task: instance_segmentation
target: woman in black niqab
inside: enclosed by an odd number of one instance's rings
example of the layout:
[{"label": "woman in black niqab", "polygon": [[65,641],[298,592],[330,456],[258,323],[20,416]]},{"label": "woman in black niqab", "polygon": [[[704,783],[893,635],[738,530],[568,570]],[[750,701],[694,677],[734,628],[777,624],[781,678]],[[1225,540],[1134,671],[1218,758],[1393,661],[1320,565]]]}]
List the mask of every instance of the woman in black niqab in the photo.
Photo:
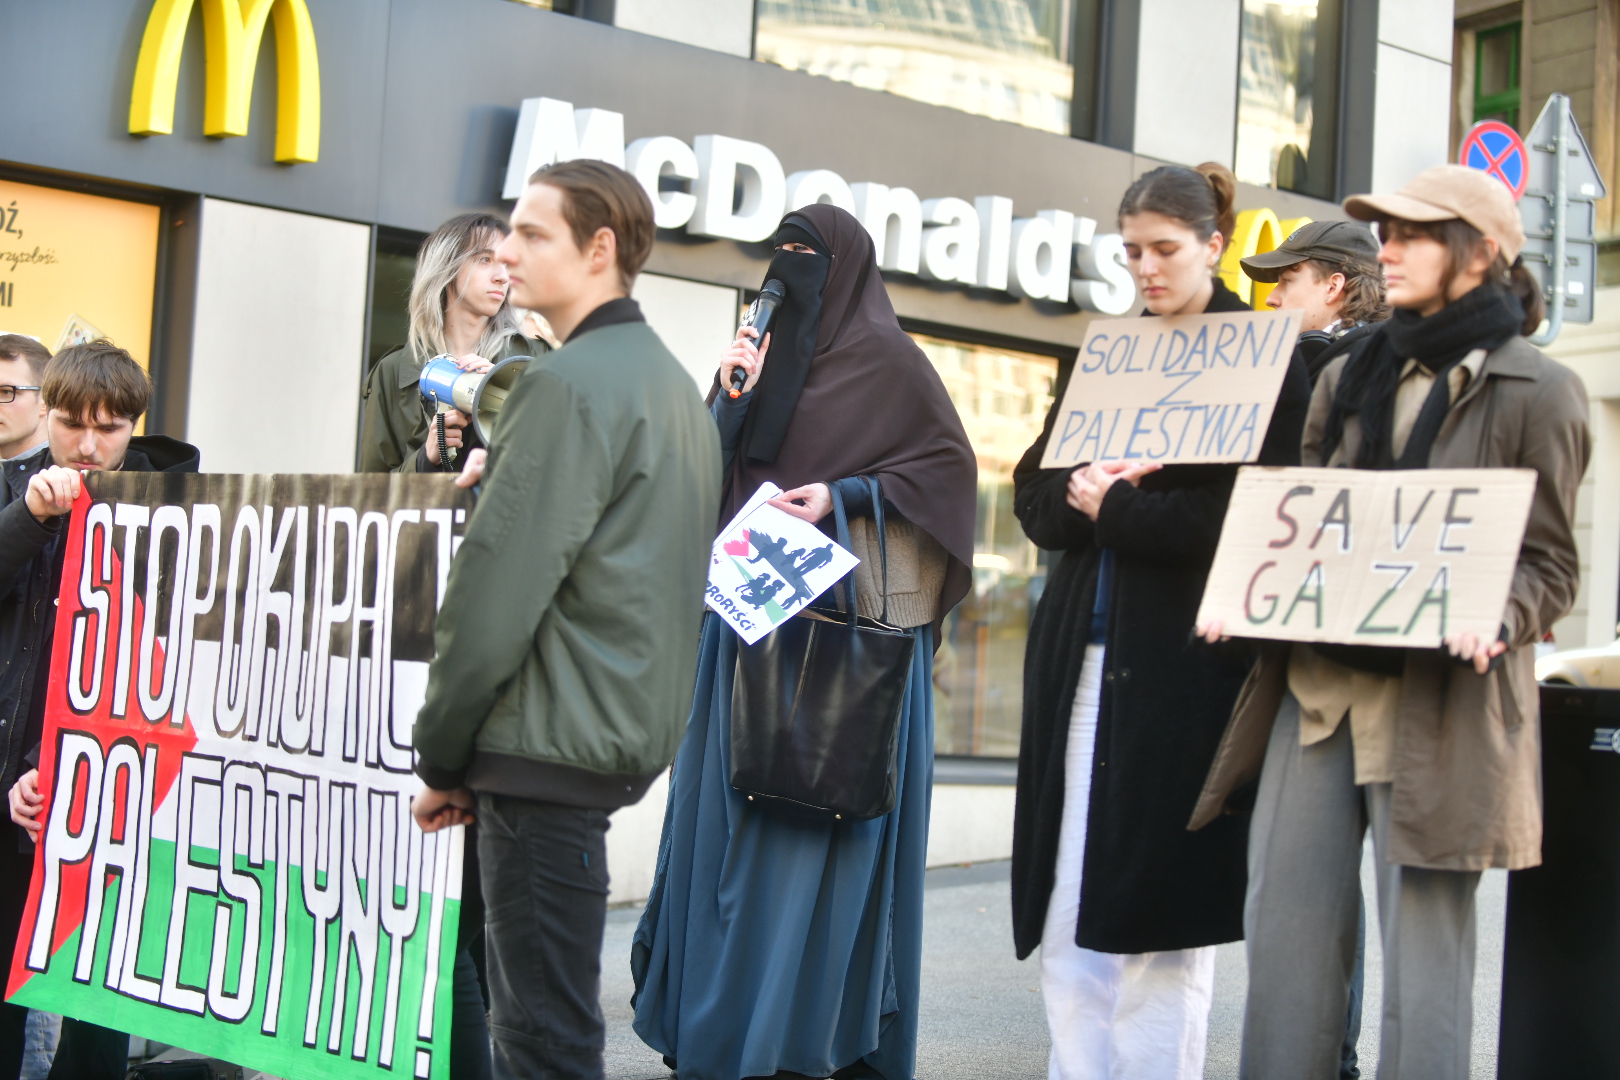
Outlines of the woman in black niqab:
[{"label": "woman in black niqab", "polygon": [[[750,801],[728,785],[733,678],[740,638],[712,612],[705,617],[693,711],[673,771],[656,881],[632,947],[637,1032],[686,1078],[715,1080],[790,1074],[911,1080],[914,1074],[921,953],[922,892],[933,746],[932,660],[939,622],[970,586],[978,467],[959,418],[933,365],[899,326],[879,274],[872,240],[851,214],[816,204],[787,215],[774,239],[777,251],[764,279],[782,281],[788,293],[760,350],[743,330],[725,356],[709,398],[720,429],[725,468],[721,524],[767,480],[785,489],[775,504],[807,520],[821,521],[837,486],[851,512],[858,608],[873,617],[882,609],[868,496],[856,477],[876,476],[883,486],[889,566],[888,620],[918,638],[900,730],[895,809],[879,819],[839,822],[789,815]],[[739,398],[728,394],[734,367],[748,374]]]}]

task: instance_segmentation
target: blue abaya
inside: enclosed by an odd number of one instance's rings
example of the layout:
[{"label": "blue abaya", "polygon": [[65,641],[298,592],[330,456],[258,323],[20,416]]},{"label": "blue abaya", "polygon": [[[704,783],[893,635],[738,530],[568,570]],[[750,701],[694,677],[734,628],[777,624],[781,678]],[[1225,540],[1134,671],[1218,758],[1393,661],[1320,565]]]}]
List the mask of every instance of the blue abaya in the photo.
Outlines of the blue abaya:
[{"label": "blue abaya", "polygon": [[738,637],[711,612],[705,616],[694,702],[685,738],[674,765],[654,887],[633,944],[635,1029],[645,1042],[675,1062],[680,1080],[739,1080],[787,1071],[819,1078],[864,1061],[858,1074],[912,1080],[915,1061],[921,952],[923,885],[933,766],[932,629],[925,625],[912,631],[917,641],[899,733],[897,799],[892,813],[869,821],[831,821],[749,802],[728,784],[731,702]]}]

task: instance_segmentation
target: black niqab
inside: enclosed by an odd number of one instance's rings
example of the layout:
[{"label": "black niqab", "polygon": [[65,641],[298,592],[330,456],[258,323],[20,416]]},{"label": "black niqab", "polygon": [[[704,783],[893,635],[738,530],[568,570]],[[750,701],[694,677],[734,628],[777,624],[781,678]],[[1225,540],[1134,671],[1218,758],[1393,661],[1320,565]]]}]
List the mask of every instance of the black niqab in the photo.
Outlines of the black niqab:
[{"label": "black niqab", "polygon": [[[769,464],[776,459],[814,358],[825,287],[832,263],[828,246],[807,220],[796,214],[785,217],[773,241],[778,248],[767,269],[764,281],[778,280],[786,287],[786,298],[778,309],[768,330],[771,336],[768,361],[758,381],[740,437],[741,456],[751,462]],[[786,243],[801,243],[816,249],[814,254],[779,249]]]},{"label": "black niqab", "polygon": [[[772,481],[785,489],[861,475],[877,476],[885,498],[902,516],[937,540],[951,556],[940,611],[948,611],[970,588],[977,500],[977,461],[959,415],[932,363],[900,326],[878,270],[872,238],[851,213],[825,204],[814,204],[786,216],[783,225],[810,233],[817,254],[779,252],[769,272],[790,273],[828,259],[815,320],[798,315],[790,332],[787,318],[773,340],[742,431],[742,449],[725,476],[720,522],[728,520],[763,482]],[[794,283],[786,279],[789,306],[796,308]],[[795,351],[777,350],[791,338]],[[802,352],[804,340],[813,340],[813,350]],[[787,241],[807,242],[784,231]]]}]

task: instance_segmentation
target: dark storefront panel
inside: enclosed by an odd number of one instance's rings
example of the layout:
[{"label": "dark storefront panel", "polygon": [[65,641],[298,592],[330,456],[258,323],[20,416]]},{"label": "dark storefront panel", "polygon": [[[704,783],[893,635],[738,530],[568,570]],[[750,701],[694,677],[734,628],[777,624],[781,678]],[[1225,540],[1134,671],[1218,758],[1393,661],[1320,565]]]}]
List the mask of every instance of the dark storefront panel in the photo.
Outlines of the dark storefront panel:
[{"label": "dark storefront panel", "polygon": [[[0,114],[0,168],[40,178],[90,177],[145,189],[175,208],[171,240],[187,235],[194,250],[198,195],[371,224],[375,238],[368,313],[367,365],[405,339],[408,289],[419,239],[445,219],[471,209],[504,209],[500,193],[523,100],[542,96],[623,114],[625,137],[723,135],[769,146],[787,172],[830,168],[846,180],[908,187],[925,198],[1005,196],[1019,217],[1054,208],[1093,218],[1109,233],[1117,203],[1131,179],[1159,162],[1036,128],[1066,129],[1058,106],[1011,94],[1012,111],[968,105],[1009,122],[908,98],[783,67],[696,48],[504,0],[308,0],[319,56],[321,97],[319,159],[305,164],[277,164],[277,45],[266,41],[258,54],[248,135],[229,139],[204,136],[204,43],[200,10],[192,15],[179,68],[172,135],[128,135],[132,79],[152,0],[0,0],[0,20],[10,41],[30,44],[7,57],[12,104]],[[980,462],[979,513],[973,592],[948,622],[936,680],[940,753],[1005,757],[1016,754],[1022,695],[1022,660],[1029,616],[1044,581],[1045,557],[1026,541],[1012,512],[1011,467],[1040,430],[1061,354],[1072,355],[1088,319],[1070,306],[886,272],[890,294],[957,401]],[[1131,66],[1095,43],[1104,29],[1093,0],[995,0],[1007,54],[1032,48],[1050,65],[1082,67],[1073,102],[1063,99],[1077,133],[1117,142],[1115,86]],[[745,289],[758,288],[769,247],[664,230],[647,267],[650,272]],[[190,324],[184,259],[159,259],[166,288],[152,339],[183,351]],[[1337,216],[1336,207],[1275,189],[1243,185],[1240,208],[1270,207],[1281,218]],[[761,38],[815,23],[810,0],[771,0],[761,8]],[[163,380],[176,415],[183,416],[185,371]],[[64,78],[62,57],[111,59],[80,63]]]},{"label": "dark storefront panel", "polygon": [[[248,136],[219,139],[203,136],[203,45],[200,14],[193,14],[180,67],[173,134],[135,138],[126,133],[135,62],[150,5],[146,0],[57,0],[51,4],[0,0],[0,19],[10,39],[32,46],[7,57],[12,102],[0,124],[0,158],[25,165],[423,232],[466,209],[496,208],[522,99],[545,96],[623,113],[626,136],[722,134],[771,146],[787,171],[826,167],[846,178],[909,187],[923,197],[1006,195],[1022,216],[1053,207],[1092,217],[1108,232],[1119,198],[1133,176],[1156,163],[1103,146],[635,33],[503,0],[311,0],[310,9],[320,56],[321,136],[318,162],[290,165],[275,162],[276,68],[272,42],[260,49]],[[1064,345],[1077,345],[1084,319],[1070,308],[1015,300],[1005,295],[895,276],[890,282],[897,308],[909,318]],[[765,253],[760,246],[665,231],[648,267],[653,271],[738,287],[757,287]],[[1244,186],[1241,206],[1270,206],[1283,218],[1337,214],[1331,206],[1274,190]],[[81,63],[63,79],[60,57],[115,57],[112,63]]]}]

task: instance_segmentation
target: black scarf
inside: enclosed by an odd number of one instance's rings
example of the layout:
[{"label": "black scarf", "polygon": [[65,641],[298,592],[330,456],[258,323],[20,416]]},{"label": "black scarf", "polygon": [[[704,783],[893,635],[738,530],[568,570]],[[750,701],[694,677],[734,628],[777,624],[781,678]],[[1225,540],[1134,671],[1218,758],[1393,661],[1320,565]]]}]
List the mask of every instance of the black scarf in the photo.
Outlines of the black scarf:
[{"label": "black scarf", "polygon": [[767,269],[764,281],[779,280],[786,288],[786,296],[769,327],[772,340],[764,368],[753,395],[739,440],[743,458],[754,463],[774,463],[802,392],[816,349],[824,292],[832,261],[829,248],[808,220],[794,213],[785,218],[773,240],[773,244],[798,243],[815,248],[815,254],[777,250]]},{"label": "black scarf", "polygon": [[[1525,316],[1519,300],[1499,286],[1487,282],[1427,318],[1399,308],[1390,320],[1375,327],[1348,361],[1330,409],[1320,456],[1325,465],[1342,439],[1345,419],[1353,414],[1359,417],[1363,435],[1352,467],[1381,470],[1426,468],[1435,439],[1451,406],[1449,373],[1474,349],[1495,350],[1520,332]],[[1393,452],[1394,403],[1406,359],[1414,359],[1436,377],[1399,458]],[[1354,669],[1386,676],[1401,676],[1405,669],[1406,649],[1377,646],[1315,643],[1312,649],[1330,660]]]},{"label": "black scarf", "polygon": [[[1519,333],[1525,316],[1519,300],[1499,285],[1486,282],[1427,318],[1409,310],[1397,310],[1391,319],[1375,328],[1348,361],[1329,412],[1321,450],[1324,464],[1342,440],[1345,420],[1353,414],[1359,417],[1362,436],[1353,467],[1367,469],[1426,468],[1432,446],[1451,404],[1448,373],[1474,349],[1494,350]],[[1394,404],[1402,370],[1407,359],[1414,359],[1435,376],[1434,384],[1398,460],[1393,451]]]}]

